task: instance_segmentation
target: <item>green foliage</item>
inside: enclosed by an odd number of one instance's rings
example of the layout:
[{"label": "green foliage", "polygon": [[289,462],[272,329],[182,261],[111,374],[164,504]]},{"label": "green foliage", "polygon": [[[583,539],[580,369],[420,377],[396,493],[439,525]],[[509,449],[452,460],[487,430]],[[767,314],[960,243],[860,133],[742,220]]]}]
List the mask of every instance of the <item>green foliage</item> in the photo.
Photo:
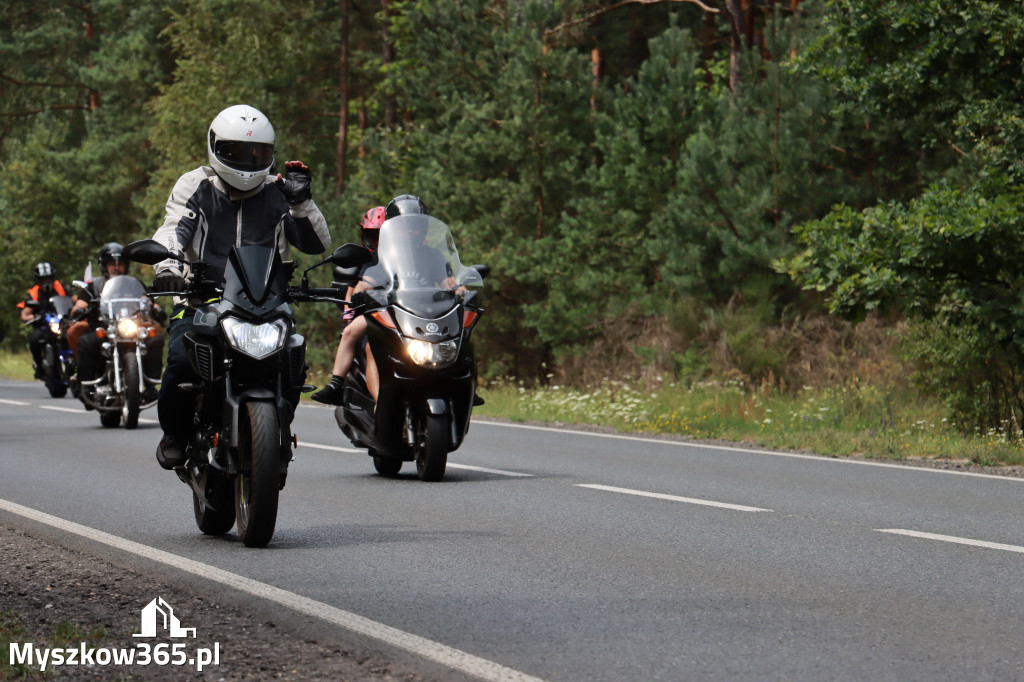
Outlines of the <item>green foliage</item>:
[{"label": "green foliage", "polygon": [[[929,322],[930,334],[917,338],[913,355],[923,363],[920,378],[943,398],[955,414],[982,429],[1021,418],[1021,384],[1016,371],[1024,344],[1024,309],[1019,291],[1024,283],[1021,206],[1024,202],[1020,97],[1024,84],[1017,66],[1024,57],[1024,4],[998,1],[949,5],[941,2],[895,3],[847,0],[828,3],[827,30],[817,48],[805,55],[804,64],[838,86],[840,111],[872,119],[898,120],[905,125],[905,137],[878,155],[887,165],[912,167],[925,184],[910,194],[863,211],[839,205],[827,217],[801,225],[794,231],[803,250],[778,264],[805,288],[826,292],[831,310],[856,321],[869,310],[896,306]],[[902,142],[914,145],[916,154],[906,155]],[[940,361],[960,371],[940,371]]]}]

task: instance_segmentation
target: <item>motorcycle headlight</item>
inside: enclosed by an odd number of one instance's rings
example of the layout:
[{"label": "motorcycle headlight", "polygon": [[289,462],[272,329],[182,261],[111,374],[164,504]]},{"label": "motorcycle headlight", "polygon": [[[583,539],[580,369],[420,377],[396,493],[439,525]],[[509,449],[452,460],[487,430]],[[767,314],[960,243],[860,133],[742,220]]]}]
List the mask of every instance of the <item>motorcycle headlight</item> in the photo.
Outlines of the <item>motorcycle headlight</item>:
[{"label": "motorcycle headlight", "polygon": [[49,323],[49,327],[53,334],[59,334],[60,326],[59,321],[54,320]]},{"label": "motorcycle headlight", "polygon": [[120,336],[127,338],[133,337],[137,334],[138,327],[137,323],[132,319],[124,318],[117,322],[117,331]]},{"label": "motorcycle headlight", "polygon": [[279,319],[258,325],[227,316],[221,321],[221,325],[231,346],[237,350],[256,359],[261,359],[270,355],[281,349],[287,334],[288,327],[285,319]]},{"label": "motorcycle headlight", "polygon": [[456,340],[449,340],[441,342],[433,343],[415,339],[406,340],[406,346],[410,357],[417,365],[431,367],[446,367],[452,364],[458,355],[458,344]]}]

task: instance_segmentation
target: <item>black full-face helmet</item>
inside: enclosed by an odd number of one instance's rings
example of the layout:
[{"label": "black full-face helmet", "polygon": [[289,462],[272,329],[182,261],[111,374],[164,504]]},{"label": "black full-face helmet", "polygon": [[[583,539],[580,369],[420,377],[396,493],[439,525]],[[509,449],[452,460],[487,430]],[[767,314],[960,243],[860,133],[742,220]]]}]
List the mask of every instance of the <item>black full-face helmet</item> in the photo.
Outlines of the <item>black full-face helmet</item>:
[{"label": "black full-face helmet", "polygon": [[99,250],[97,259],[101,271],[104,276],[109,276],[107,266],[112,262],[126,262],[123,258],[123,246],[119,243],[115,242],[111,242],[106,244]]},{"label": "black full-face helmet", "polygon": [[390,201],[385,210],[385,215],[386,219],[390,219],[399,215],[428,214],[427,208],[420,198],[406,194],[397,196]]},{"label": "black full-face helmet", "polygon": [[56,269],[48,262],[38,262],[33,268],[33,273],[34,279],[37,284],[41,284],[46,281],[53,281],[56,277]]}]

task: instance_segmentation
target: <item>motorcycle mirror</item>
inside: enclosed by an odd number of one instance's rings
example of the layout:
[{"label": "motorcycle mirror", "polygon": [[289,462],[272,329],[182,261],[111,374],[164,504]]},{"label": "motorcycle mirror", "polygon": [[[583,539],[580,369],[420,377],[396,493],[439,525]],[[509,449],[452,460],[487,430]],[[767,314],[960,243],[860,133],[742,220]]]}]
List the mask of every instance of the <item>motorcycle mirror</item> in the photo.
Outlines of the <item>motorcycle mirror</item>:
[{"label": "motorcycle mirror", "polygon": [[124,247],[122,256],[127,260],[150,265],[154,265],[168,259],[184,262],[182,258],[173,253],[157,241],[150,239],[133,242]]},{"label": "motorcycle mirror", "polygon": [[72,283],[74,286],[85,289],[88,286],[86,282],[81,280],[73,280]]},{"label": "motorcycle mirror", "polygon": [[347,243],[340,246],[329,256],[325,260],[343,268],[354,268],[364,265],[370,261],[372,257],[370,250],[362,246],[351,243]]},{"label": "motorcycle mirror", "polygon": [[470,266],[477,271],[482,279],[488,277],[490,273],[490,267],[486,265],[478,264]]}]

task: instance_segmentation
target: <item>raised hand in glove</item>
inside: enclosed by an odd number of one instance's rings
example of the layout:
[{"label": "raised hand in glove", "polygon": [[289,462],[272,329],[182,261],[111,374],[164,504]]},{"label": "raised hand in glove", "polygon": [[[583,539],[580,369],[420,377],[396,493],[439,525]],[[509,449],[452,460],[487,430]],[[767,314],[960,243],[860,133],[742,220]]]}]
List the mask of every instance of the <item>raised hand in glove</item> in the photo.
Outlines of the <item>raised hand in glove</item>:
[{"label": "raised hand in glove", "polygon": [[186,281],[183,277],[169,270],[165,270],[157,274],[153,282],[153,290],[157,292],[179,292],[185,290],[187,286]]},{"label": "raised hand in glove", "polygon": [[286,161],[285,166],[285,173],[277,175],[276,183],[279,187],[290,205],[296,205],[311,198],[311,171],[302,161]]}]

